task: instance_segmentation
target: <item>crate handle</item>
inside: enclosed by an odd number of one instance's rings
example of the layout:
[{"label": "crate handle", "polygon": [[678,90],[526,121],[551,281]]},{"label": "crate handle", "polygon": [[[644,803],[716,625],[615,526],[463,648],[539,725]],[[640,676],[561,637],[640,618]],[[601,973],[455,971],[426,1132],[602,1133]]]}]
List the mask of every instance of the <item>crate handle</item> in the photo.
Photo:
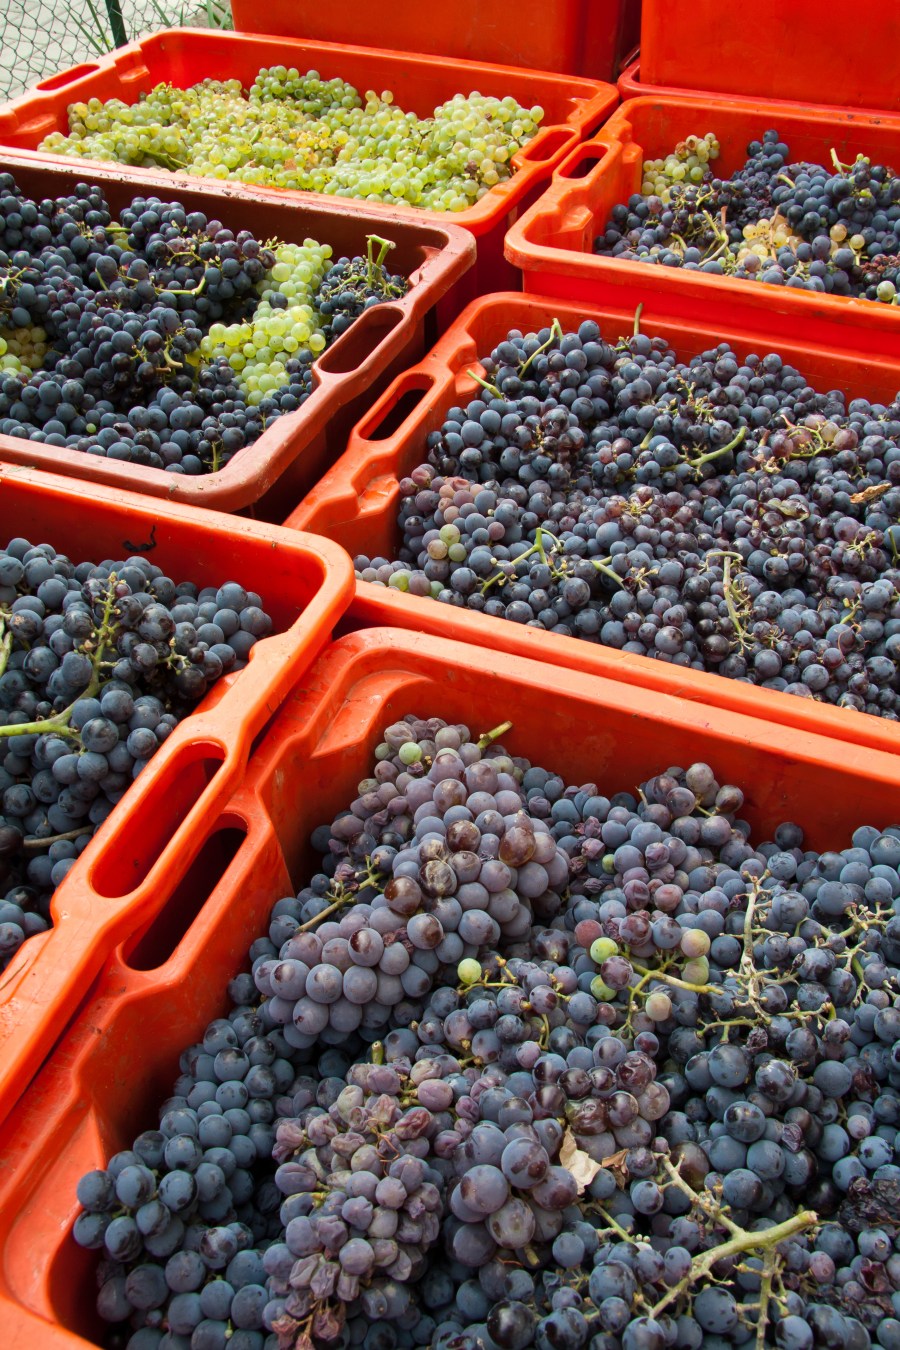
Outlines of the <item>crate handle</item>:
[{"label": "crate handle", "polygon": [[127,812],[117,819],[111,816],[91,842],[94,855],[88,872],[92,889],[106,901],[119,901],[140,889],[176,838],[180,836],[185,846],[179,853],[177,872],[181,875],[205,839],[204,820],[211,815],[213,806],[229,789],[233,774],[222,772],[229,760],[243,759],[216,736],[204,736],[199,726],[190,741],[181,741],[172,754],[151,760],[130,788]]},{"label": "crate handle", "polygon": [[[147,926],[122,948],[121,959],[129,969],[137,971],[157,971],[169,961],[202,912],[209,898],[224,879],[239,863],[244,877],[251,876],[261,853],[261,842],[255,837],[260,831],[254,828],[258,822],[229,807],[218,819],[183,878],[166,896],[163,905]],[[270,834],[271,828],[267,818],[263,824]]]},{"label": "crate handle", "polygon": [[555,177],[571,181],[584,182],[591,187],[606,168],[608,159],[618,147],[599,138],[578,145],[574,153],[567,157],[555,172]]},{"label": "crate handle", "polygon": [[561,151],[571,144],[575,134],[571,129],[557,126],[549,126],[541,129],[512,159],[516,168],[526,164],[548,164],[558,157]]},{"label": "crate handle", "polygon": [[99,64],[92,62],[87,62],[66,69],[37,83],[34,87],[39,90],[48,92],[60,89],[100,70]]},{"label": "crate handle", "polygon": [[411,370],[398,377],[389,387],[370,414],[359,422],[351,434],[352,438],[372,444],[383,443],[409,430],[417,416],[424,400],[434,387],[435,380],[425,372]]},{"label": "crate handle", "polygon": [[327,377],[354,373],[370,363],[381,346],[407,317],[407,312],[397,304],[383,303],[364,311],[346,332],[329,348],[320,357],[317,364],[320,375]]}]

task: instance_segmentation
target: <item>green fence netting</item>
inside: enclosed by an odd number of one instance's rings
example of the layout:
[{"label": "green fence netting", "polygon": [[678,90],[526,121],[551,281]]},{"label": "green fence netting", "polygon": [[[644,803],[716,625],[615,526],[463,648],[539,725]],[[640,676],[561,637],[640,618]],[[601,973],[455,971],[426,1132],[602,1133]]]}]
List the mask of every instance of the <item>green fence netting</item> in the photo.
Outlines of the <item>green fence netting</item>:
[{"label": "green fence netting", "polygon": [[231,26],[228,0],[0,0],[0,102],[13,97],[37,82],[69,66],[88,61],[133,38],[168,27],[201,25],[221,28]]}]

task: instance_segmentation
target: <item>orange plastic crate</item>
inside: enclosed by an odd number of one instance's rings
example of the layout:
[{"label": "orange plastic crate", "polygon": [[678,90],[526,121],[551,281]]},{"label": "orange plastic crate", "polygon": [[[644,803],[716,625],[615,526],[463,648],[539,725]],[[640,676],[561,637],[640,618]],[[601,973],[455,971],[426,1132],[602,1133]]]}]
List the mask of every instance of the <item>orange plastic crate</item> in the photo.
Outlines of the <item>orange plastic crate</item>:
[{"label": "orange plastic crate", "polygon": [[[261,519],[279,521],[330,463],[356,419],[396,373],[421,356],[438,331],[436,311],[439,302],[454,307],[453,289],[475,262],[475,240],[460,228],[397,215],[391,208],[303,194],[302,201],[289,204],[281,193],[245,188],[239,193],[210,179],[176,183],[168,181],[159,189],[164,200],[177,200],[236,231],[248,227],[258,238],[300,242],[309,237],[332,246],[334,258],[366,253],[366,235],[376,233],[397,243],[389,256],[391,269],[411,278],[407,295],[368,310],[314,363],[312,395],[297,412],[277,418],[255,443],[242,449],[219,471],[194,477],[0,435],[0,458],[95,483],[222,511],[245,510]],[[76,184],[88,181],[101,187],[114,211],[121,210],[148,185],[125,179],[118,169],[70,160],[53,169],[25,155],[0,158],[0,172],[11,172],[24,192],[38,199],[67,195]]]},{"label": "orange plastic crate", "polygon": [[[426,436],[441,426],[450,407],[476,396],[478,386],[468,371],[514,328],[536,332],[558,318],[565,329],[575,329],[583,319],[594,318],[610,341],[632,330],[634,293],[611,287],[592,304],[564,302],[549,297],[509,294],[490,297],[470,305],[424,361],[397,379],[355,429],[345,452],[285,523],[340,543],[350,554],[396,558],[399,542],[399,480],[427,458]],[[444,636],[587,673],[602,675],[706,705],[831,737],[835,740],[900,753],[900,727],[890,721],[609,648],[361,581],[345,624],[401,627]],[[843,389],[847,395],[890,401],[900,388],[900,360],[864,355],[850,345],[843,329],[832,328],[829,342],[816,343],[807,336],[807,325],[790,316],[773,315],[763,339],[752,329],[743,329],[737,317],[704,323],[669,318],[652,297],[647,299],[641,318],[643,332],[664,337],[683,360],[727,340],[739,355],[777,351],[819,387]]]},{"label": "orange plastic crate", "polygon": [[75,1189],[79,1177],[156,1125],[158,1105],[171,1093],[181,1051],[201,1036],[209,1020],[227,1012],[226,981],[248,965],[247,947],[266,927],[270,904],[307,880],[314,862],[308,833],[351,799],[386,725],[409,711],[464,722],[476,733],[507,719],[514,723],[503,744],[572,782],[597,781],[605,791],[630,790],[663,767],[707,760],[723,781],[741,784],[747,795],[742,813],[762,840],[785,818],[803,825],[811,848],[843,847],[858,824],[888,825],[900,816],[900,785],[895,758],[848,744],[837,759],[832,740],[591,674],[554,670],[513,656],[420,635],[383,629],[349,636],[334,644],[303,677],[266,734],[238,790],[219,815],[208,816],[203,839],[226,833],[240,841],[226,864],[198,874],[193,923],[174,943],[122,942],[81,1010],[0,1135],[0,1324],[16,1346],[74,1350],[101,1336],[94,1308],[96,1254],[78,1248],[69,1232],[78,1211]]},{"label": "orange plastic crate", "polygon": [[[704,67],[703,88],[689,88],[678,85],[645,82],[642,77],[640,52],[628,54],[618,76],[617,87],[623,101],[646,95],[656,97],[662,96],[673,98],[722,97],[723,93],[752,107],[757,107],[758,97],[742,91],[721,91],[710,88],[711,64]],[[885,110],[895,113],[900,109],[900,99],[893,84],[891,102],[882,108],[870,102],[875,93],[869,88],[859,91],[856,98],[842,100],[842,106],[873,116],[881,116]],[[829,83],[817,81],[811,92],[814,96],[804,107],[832,110],[839,101],[832,97],[832,88]],[[796,106],[794,99],[794,81],[782,82],[778,90],[765,95],[767,101],[775,104]]]},{"label": "orange plastic crate", "polygon": [[[51,130],[69,131],[66,110],[70,103],[96,97],[104,100],[115,97],[131,103],[162,81],[184,88],[206,78],[239,79],[248,88],[260,68],[279,64],[318,71],[323,78],[342,77],[361,91],[390,89],[398,104],[424,117],[457,92],[514,97],[525,106],[542,105],[546,116],[535,138],[511,160],[516,172],[466,211],[455,213],[404,211],[408,217],[439,226],[453,224],[465,227],[479,239],[478,261],[456,308],[479,294],[516,283],[503,257],[503,238],[508,225],[535,198],[554,167],[581,138],[598,127],[619,101],[616,86],[577,77],[445,57],[277,37],[175,28],[132,42],[111,54],[54,75],[15,100],[0,106],[0,146],[33,151]],[[209,180],[118,165],[115,171],[126,181],[181,191],[180,183],[188,182],[198,189]],[[295,206],[331,200],[346,204],[347,199],[275,189],[279,197]],[[37,162],[60,165],[72,161],[40,151]],[[238,199],[252,190],[236,181],[228,183],[228,192]],[[94,161],[82,160],[82,176],[90,173]]]},{"label": "orange plastic crate", "polygon": [[97,487],[88,496],[76,482],[0,463],[0,509],[4,538],[22,535],[34,543],[48,542],[75,561],[125,558],[140,549],[175,580],[222,584],[231,578],[258,592],[275,623],[273,634],[256,645],[246,668],[219,681],[199,709],[180,723],[108,818],[52,897],[53,928],[27,940],[0,976],[0,1119],[11,1109],[115,946],[146,929],[173,893],[179,897],[169,916],[173,923],[190,913],[192,871],[203,848],[203,833],[241,779],[254,740],[307,665],[319,654],[352,596],[351,562],[336,545],[272,526],[154,501]]},{"label": "orange plastic crate", "polygon": [[687,321],[713,322],[727,303],[726,320],[766,334],[772,316],[793,316],[812,342],[838,344],[846,339],[864,356],[900,357],[900,309],[884,304],[595,255],[592,242],[605,228],[613,207],[640,190],[643,160],[667,153],[686,135],[714,131],[722,148],[716,165],[726,176],[745,163],[747,142],[776,127],[796,159],[829,163],[832,148],[844,162],[863,152],[879,163],[900,163],[900,118],[784,103],[693,96],[633,98],[617,109],[601,131],[570,154],[554,173],[552,183],[539,201],[509,229],[506,242],[506,257],[522,269],[525,290],[572,300],[597,301],[616,290],[635,302],[653,299],[657,314]]},{"label": "orange plastic crate", "polygon": [[262,16],[253,0],[232,0],[232,14],[236,30],[258,32],[264,23],[266,33],[338,42],[349,32],[361,44],[430,53],[437,56],[497,62],[505,65],[575,74],[614,82],[620,61],[637,43],[640,30],[640,0],[552,0],[525,0],[517,6],[514,23],[508,13],[489,0],[469,0],[427,8],[415,0],[402,0],[388,10],[375,8],[368,0],[347,0],[337,9],[305,7],[300,12],[294,0],[270,0]]},{"label": "orange plastic crate", "polygon": [[891,56],[900,41],[900,8],[891,0],[874,0],[856,22],[840,22],[837,11],[810,0],[793,0],[788,6],[778,0],[756,0],[750,10],[712,0],[694,0],[689,4],[672,4],[670,0],[643,0],[640,41],[642,76],[646,85],[667,86],[760,98],[790,98],[802,103],[900,110],[900,88]]}]

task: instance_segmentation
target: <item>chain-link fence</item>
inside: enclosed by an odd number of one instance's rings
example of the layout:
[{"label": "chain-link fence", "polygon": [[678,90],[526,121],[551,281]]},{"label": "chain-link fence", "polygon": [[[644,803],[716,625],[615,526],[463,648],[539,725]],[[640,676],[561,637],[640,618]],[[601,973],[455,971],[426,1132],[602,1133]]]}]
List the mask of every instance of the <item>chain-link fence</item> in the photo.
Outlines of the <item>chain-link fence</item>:
[{"label": "chain-link fence", "polygon": [[229,0],[35,0],[33,0],[0,0],[0,103],[62,69],[92,59],[137,36],[167,27],[200,25],[223,28],[231,26]]}]

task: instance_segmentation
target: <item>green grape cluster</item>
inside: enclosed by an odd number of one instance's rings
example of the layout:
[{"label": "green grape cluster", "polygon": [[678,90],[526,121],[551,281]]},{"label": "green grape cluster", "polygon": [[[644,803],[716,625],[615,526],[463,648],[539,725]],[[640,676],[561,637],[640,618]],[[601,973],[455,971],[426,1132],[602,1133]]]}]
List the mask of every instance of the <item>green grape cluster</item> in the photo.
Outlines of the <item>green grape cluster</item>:
[{"label": "green grape cluster", "polygon": [[326,339],[313,303],[315,294],[326,271],[332,252],[331,247],[307,238],[303,244],[279,244],[274,247],[275,264],[258,287],[262,297],[252,318],[244,323],[213,324],[201,342],[200,353],[207,362],[226,356],[250,405],[255,405],[272,392],[288,383],[287,362],[305,353],[310,361],[326,347]]},{"label": "green grape cluster", "polygon": [[396,106],[390,91],[360,93],[341,78],[323,80],[315,70],[303,75],[296,69],[280,66],[261,70],[246,96],[237,80],[204,81],[183,91],[161,83],[132,106],[117,100],[76,103],[69,107],[69,136],[56,131],[41,141],[41,149],[70,156],[187,171],[202,176],[454,212],[464,211],[514,172],[513,157],[535,136],[545,111],[539,106],[524,108],[513,98],[458,93],[424,117]]},{"label": "green grape cluster", "polygon": [[42,367],[48,346],[47,335],[44,329],[36,327],[6,330],[4,336],[0,336],[0,372],[30,376],[36,370]]},{"label": "green grape cluster", "polygon": [[644,196],[658,196],[667,202],[671,187],[681,184],[688,185],[701,183],[708,172],[709,162],[717,159],[720,153],[720,144],[713,133],[707,133],[702,137],[692,135],[688,136],[663,158],[645,160],[643,164],[641,192]]}]

